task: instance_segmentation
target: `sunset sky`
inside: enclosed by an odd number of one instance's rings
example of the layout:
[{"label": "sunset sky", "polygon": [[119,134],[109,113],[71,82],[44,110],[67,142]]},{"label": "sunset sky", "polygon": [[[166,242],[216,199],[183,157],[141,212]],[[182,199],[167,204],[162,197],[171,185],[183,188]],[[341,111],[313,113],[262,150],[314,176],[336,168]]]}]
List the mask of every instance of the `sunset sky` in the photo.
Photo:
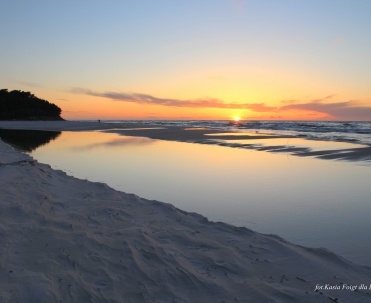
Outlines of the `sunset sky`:
[{"label": "sunset sky", "polygon": [[65,0],[61,1],[43,0],[0,0],[0,88],[16,89],[28,91],[61,107],[64,119],[229,119],[239,115],[242,119],[276,119],[371,120],[371,0],[135,0]]}]

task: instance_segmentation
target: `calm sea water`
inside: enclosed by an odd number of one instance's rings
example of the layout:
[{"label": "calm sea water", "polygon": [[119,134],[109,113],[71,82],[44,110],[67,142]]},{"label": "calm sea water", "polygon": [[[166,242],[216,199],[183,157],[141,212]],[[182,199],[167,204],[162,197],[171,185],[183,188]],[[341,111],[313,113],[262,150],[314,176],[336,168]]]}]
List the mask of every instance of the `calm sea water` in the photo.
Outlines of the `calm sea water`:
[{"label": "calm sea water", "polygon": [[371,121],[365,122],[339,121],[242,121],[236,125],[224,120],[136,120],[108,120],[103,122],[109,122],[131,124],[137,124],[167,126],[198,127],[205,127],[214,128],[226,131],[242,131],[281,135],[289,135],[308,139],[332,141],[349,142],[371,145]]}]

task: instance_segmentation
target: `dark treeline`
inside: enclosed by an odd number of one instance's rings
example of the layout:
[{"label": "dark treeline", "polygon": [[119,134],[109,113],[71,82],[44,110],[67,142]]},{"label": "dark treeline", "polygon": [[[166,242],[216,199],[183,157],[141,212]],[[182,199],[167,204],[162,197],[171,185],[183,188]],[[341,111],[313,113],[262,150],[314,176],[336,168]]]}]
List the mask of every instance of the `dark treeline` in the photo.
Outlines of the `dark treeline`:
[{"label": "dark treeline", "polygon": [[38,98],[30,92],[21,91],[17,90],[9,91],[6,89],[0,89],[0,120],[64,120],[60,117],[61,109],[57,106],[47,101]]}]

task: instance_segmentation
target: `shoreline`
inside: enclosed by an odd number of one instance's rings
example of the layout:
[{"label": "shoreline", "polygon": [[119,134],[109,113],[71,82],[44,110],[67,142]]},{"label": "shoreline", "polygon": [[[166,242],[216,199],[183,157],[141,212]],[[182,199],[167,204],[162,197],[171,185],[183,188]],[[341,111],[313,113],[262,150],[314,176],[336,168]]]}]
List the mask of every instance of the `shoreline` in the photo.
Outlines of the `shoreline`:
[{"label": "shoreline", "polygon": [[[334,160],[357,161],[371,162],[371,146],[365,145],[361,145],[353,148],[335,149],[313,150],[309,147],[301,147],[278,145],[255,146],[252,144],[243,144],[232,142],[240,140],[265,140],[281,138],[296,138],[298,137],[235,132],[230,132],[224,135],[225,131],[213,129],[195,128],[191,130],[183,127],[175,126],[169,126],[163,127],[138,124],[88,122],[80,121],[0,121],[0,129],[29,130],[62,131],[102,131],[114,133],[124,136],[144,137],[153,139],[175,141],[204,144],[213,144],[237,148],[252,149],[276,153],[288,153],[295,156],[308,157],[313,157],[326,160]],[[223,140],[228,141],[226,144]]]},{"label": "shoreline", "polygon": [[[0,297],[4,302],[23,301],[52,302],[60,300],[64,302],[162,302],[221,302],[264,302],[270,300],[276,302],[323,302],[336,301],[368,302],[371,297],[369,286],[371,277],[371,268],[354,264],[325,249],[308,248],[292,244],[277,236],[261,234],[246,228],[220,223],[211,222],[201,215],[181,211],[170,204],[143,199],[134,195],[116,191],[102,183],[96,183],[71,177],[60,171],[51,169],[49,165],[39,163],[29,156],[19,152],[0,141],[0,178],[4,189],[0,194],[2,205],[0,229],[3,238],[0,285],[3,291]],[[360,289],[362,284],[367,285],[367,289]]]}]

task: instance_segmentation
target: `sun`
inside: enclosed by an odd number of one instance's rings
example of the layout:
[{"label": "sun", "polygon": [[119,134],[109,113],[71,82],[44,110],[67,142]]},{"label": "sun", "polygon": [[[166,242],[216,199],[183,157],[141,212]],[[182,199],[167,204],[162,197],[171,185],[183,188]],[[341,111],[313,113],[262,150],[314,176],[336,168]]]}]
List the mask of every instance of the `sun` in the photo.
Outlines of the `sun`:
[{"label": "sun", "polygon": [[234,116],[234,120],[235,122],[239,122],[240,121],[240,117],[238,116]]}]

